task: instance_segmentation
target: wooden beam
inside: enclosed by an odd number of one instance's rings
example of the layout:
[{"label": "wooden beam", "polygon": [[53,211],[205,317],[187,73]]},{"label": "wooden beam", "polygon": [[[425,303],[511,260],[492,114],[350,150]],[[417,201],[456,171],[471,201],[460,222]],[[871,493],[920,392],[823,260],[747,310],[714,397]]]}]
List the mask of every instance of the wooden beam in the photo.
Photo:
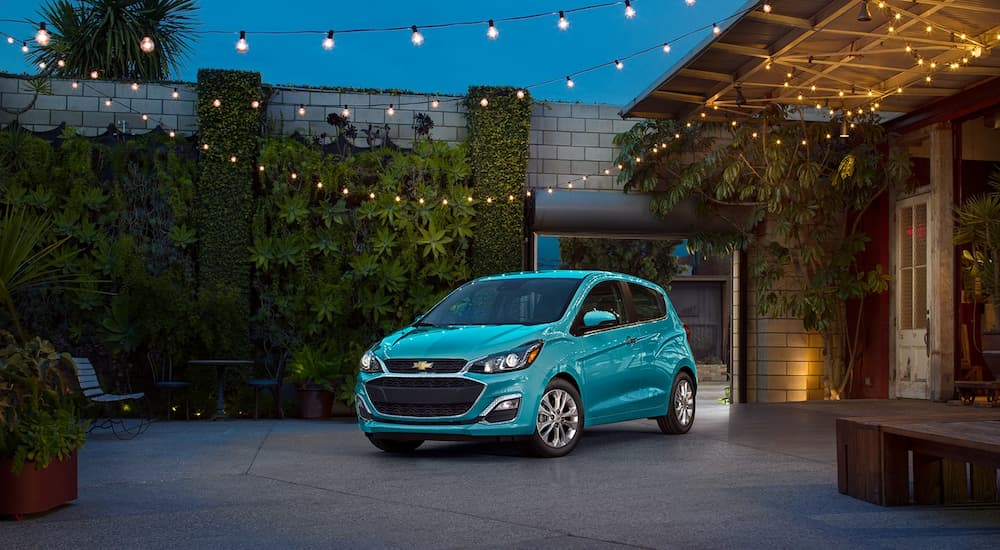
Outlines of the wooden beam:
[{"label": "wooden beam", "polygon": [[710,49],[715,49],[761,59],[768,59],[772,54],[767,49],[723,42],[714,42],[707,47]]},{"label": "wooden beam", "polygon": [[687,68],[683,68],[678,71],[678,75],[688,77],[706,80],[731,83],[734,80],[732,76],[728,74],[710,71]]},{"label": "wooden beam", "polygon": [[695,104],[703,105],[707,102],[704,96],[659,90],[655,90],[650,96],[660,99],[672,100]]}]

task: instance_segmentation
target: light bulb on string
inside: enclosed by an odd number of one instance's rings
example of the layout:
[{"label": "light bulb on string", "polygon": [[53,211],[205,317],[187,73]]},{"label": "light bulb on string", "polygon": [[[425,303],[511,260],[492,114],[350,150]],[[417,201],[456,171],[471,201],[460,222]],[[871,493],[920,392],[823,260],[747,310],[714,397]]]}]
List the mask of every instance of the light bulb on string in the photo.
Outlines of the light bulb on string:
[{"label": "light bulb on string", "polygon": [[669,43],[664,43],[662,47],[663,52],[666,53],[670,53],[671,49],[671,47]]},{"label": "light bulb on string", "polygon": [[179,96],[179,91],[177,88],[173,88],[171,95],[171,96],[173,99],[177,99]]},{"label": "light bulb on string", "polygon": [[629,0],[625,0],[625,8],[624,12],[625,16],[629,19],[633,18],[636,14],[635,9],[631,5]]},{"label": "light bulb on string", "polygon": [[142,114],[141,115],[141,119],[144,121],[148,121],[149,118],[148,114],[144,113]]},{"label": "light bulb on string", "polygon": [[35,36],[36,43],[40,46],[47,46],[50,42],[51,37],[46,28],[46,23],[41,22]]},{"label": "light bulb on string", "polygon": [[297,112],[300,117],[302,117],[306,115],[306,109],[304,105],[305,104],[300,104],[299,108],[298,108]]},{"label": "light bulb on string", "polygon": [[486,35],[491,40],[495,40],[499,37],[499,32],[495,25],[494,26],[494,22],[491,18],[488,22],[488,29]]},{"label": "light bulb on string", "polygon": [[559,17],[558,21],[557,26],[560,30],[564,31],[568,29],[570,25],[564,14],[564,11],[560,10],[559,13]]},{"label": "light bulb on string", "polygon": [[47,67],[47,63],[43,61],[40,61],[38,65],[41,70],[43,70]]},{"label": "light bulb on string", "polygon": [[61,68],[65,67],[66,63],[64,59],[60,58],[57,61],[57,66]]},{"label": "light bulb on string", "polygon": [[26,42],[22,42],[22,46],[21,49],[23,53],[28,53],[30,50]]},{"label": "light bulb on string", "polygon": [[221,107],[221,100],[218,98],[217,98],[213,100],[212,105],[217,108]]},{"label": "light bulb on string", "polygon": [[136,82],[132,82],[130,86],[131,90],[134,91],[138,91],[139,89],[139,84]]},{"label": "light bulb on string", "polygon": [[72,80],[71,86],[73,89],[77,89],[79,86],[79,82],[75,80],[73,82]]},{"label": "light bulb on string", "polygon": [[410,27],[412,32],[411,37],[411,41],[413,45],[418,46],[422,45],[424,41],[424,37],[419,31],[417,26],[414,25]]},{"label": "light bulb on string", "polygon": [[685,4],[688,6],[693,6],[696,4],[696,0],[685,0]]},{"label": "light bulb on string", "polygon": [[176,137],[176,132],[172,130],[168,134],[170,138],[172,138]]},{"label": "light bulb on string", "polygon": [[147,35],[148,36],[144,36],[140,42],[140,49],[145,53],[152,53],[155,49],[155,43],[151,37]]},{"label": "light bulb on string", "polygon": [[519,99],[524,99],[525,97],[525,91],[522,89],[518,89],[516,93],[516,97]]},{"label": "light bulb on string", "polygon": [[721,30],[719,26],[715,23],[713,23],[712,29],[713,35],[717,36],[721,34]]},{"label": "light bulb on string", "polygon": [[479,104],[483,107],[487,107],[489,104],[488,98],[484,97],[480,100]]},{"label": "light bulb on string", "polygon": [[8,36],[7,39],[8,44],[9,44],[13,45],[15,42],[15,40],[13,36]]},{"label": "light bulb on string", "polygon": [[439,100],[436,98],[431,100],[431,107],[432,109],[436,109],[439,108],[440,104]]},{"label": "light bulb on string", "polygon": [[113,102],[114,101],[110,98],[106,98],[104,103],[106,107],[111,107]]},{"label": "light bulb on string", "polygon": [[332,50],[335,46],[334,35],[334,30],[329,30],[326,36],[323,40],[321,44],[323,49],[328,51]]},{"label": "light bulb on string", "polygon": [[246,32],[242,29],[239,33],[239,38],[236,43],[235,48],[238,53],[244,54],[249,51],[249,46],[248,42],[246,38]]},{"label": "light bulb on string", "polygon": [[762,9],[764,13],[771,13],[772,9],[772,8],[771,4],[767,1],[766,0],[763,4]]},{"label": "light bulb on string", "polygon": [[566,76],[566,84],[567,88],[573,88],[575,87],[575,83],[571,78],[570,76]]},{"label": "light bulb on string", "polygon": [[351,112],[348,106],[349,105],[344,105],[344,106],[341,112],[341,116],[346,119],[350,117],[351,116]]},{"label": "light bulb on string", "polygon": [[390,104],[388,108],[386,110],[386,115],[391,117],[395,115],[395,110],[393,104]]},{"label": "light bulb on string", "polygon": [[614,63],[616,69],[621,70],[624,68],[624,64],[619,60],[615,60]]},{"label": "light bulb on string", "polygon": [[258,109],[260,105],[260,102],[257,100],[252,100],[250,106],[254,109]]}]

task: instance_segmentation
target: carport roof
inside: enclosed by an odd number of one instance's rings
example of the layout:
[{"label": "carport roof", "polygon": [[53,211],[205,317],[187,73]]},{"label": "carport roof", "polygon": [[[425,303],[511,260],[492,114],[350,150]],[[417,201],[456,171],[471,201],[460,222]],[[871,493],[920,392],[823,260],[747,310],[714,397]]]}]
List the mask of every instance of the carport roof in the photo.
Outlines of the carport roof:
[{"label": "carport roof", "polygon": [[[696,117],[719,119],[749,117],[769,103],[795,104],[839,110],[876,107],[882,114],[907,113],[1000,77],[1000,4],[995,0],[917,0],[867,1],[872,20],[858,21],[864,3],[859,0],[776,0],[769,2],[751,0],[723,25],[721,34],[708,38],[620,111],[623,117],[690,119]],[[765,3],[773,7],[769,14],[764,11]]]}]

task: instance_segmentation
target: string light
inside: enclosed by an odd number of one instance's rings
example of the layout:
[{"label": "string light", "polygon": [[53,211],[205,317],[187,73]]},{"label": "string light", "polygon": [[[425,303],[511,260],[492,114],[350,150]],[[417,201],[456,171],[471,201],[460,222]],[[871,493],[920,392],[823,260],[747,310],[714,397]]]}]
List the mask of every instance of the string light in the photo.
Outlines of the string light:
[{"label": "string light", "polygon": [[685,0],[686,5],[689,6],[694,6],[696,2],[696,0]]},{"label": "string light", "polygon": [[237,157],[234,155],[232,155],[229,160],[230,160],[231,163],[236,163],[237,161]]},{"label": "string light", "polygon": [[329,30],[326,36],[323,40],[321,44],[323,49],[328,51],[332,50],[335,46],[334,35],[334,30]]},{"label": "string light", "polygon": [[136,82],[132,82],[130,87],[132,91],[138,91],[139,89],[139,84]]},{"label": "string light", "polygon": [[65,67],[66,63],[64,59],[60,58],[57,61],[57,66],[60,67],[60,68]]},{"label": "string light", "polygon": [[439,100],[436,98],[431,101],[431,107],[432,109],[436,109],[439,108],[440,104]]},{"label": "string light", "polygon": [[341,112],[341,116],[346,119],[350,117],[351,116],[351,112],[347,105],[344,105],[344,106]]},{"label": "string light", "polygon": [[297,112],[300,117],[306,115],[306,109],[304,104],[300,104],[300,105]]},{"label": "string light", "polygon": [[258,109],[260,105],[260,102],[257,100],[252,100],[250,106],[254,109]]},{"label": "string light", "polygon": [[624,13],[626,18],[630,19],[634,17],[636,13],[635,9],[630,5],[630,0],[625,0],[625,9]]},{"label": "string light", "polygon": [[671,49],[671,47],[669,43],[664,43],[662,49],[664,53],[670,53]]},{"label": "string light", "polygon": [[567,88],[574,88],[575,84],[575,83],[571,78],[570,76],[566,76],[566,84]]},{"label": "string light", "polygon": [[112,98],[106,98],[105,102],[105,106],[110,107],[111,107],[113,102]]},{"label": "string light", "polygon": [[71,86],[73,89],[77,89],[79,86],[79,82],[75,80],[73,82],[72,80]]},{"label": "string light", "polygon": [[143,37],[140,43],[140,49],[145,53],[152,53],[155,49],[155,44],[152,38],[148,35]]},{"label": "string light", "polygon": [[487,107],[489,104],[488,98],[484,97],[480,100],[479,104],[483,107]]},{"label": "string light", "polygon": [[621,70],[624,68],[624,64],[621,61],[616,59],[614,62],[616,69]]},{"label": "string light", "polygon": [[217,108],[221,107],[221,100],[218,98],[217,98],[213,100],[212,105]]},{"label": "string light", "polygon": [[15,43],[15,40],[13,36],[8,36],[7,39],[8,44],[12,44],[11,45]]},{"label": "string light", "polygon": [[179,96],[179,92],[178,88],[173,88],[171,95],[173,99],[177,99]]},{"label": "string light", "polygon": [[764,13],[771,13],[772,9],[772,7],[770,3],[766,1],[763,4],[762,9]]},{"label": "string light", "polygon": [[494,22],[491,18],[488,22],[488,29],[486,35],[491,40],[495,40],[499,37],[499,32],[495,25],[494,26]]},{"label": "string light", "polygon": [[22,46],[21,49],[23,53],[27,53],[30,51],[28,46],[26,42],[22,42]]},{"label": "string light", "polygon": [[41,22],[35,36],[35,40],[39,46],[47,46],[50,42],[51,37],[46,28],[46,23]]},{"label": "string light", "polygon": [[516,92],[516,97],[519,99],[524,99],[525,97],[525,91],[522,89],[518,89]]},{"label": "string light", "polygon": [[721,30],[719,26],[715,23],[713,23],[712,30],[713,34],[717,36],[721,34]]},{"label": "string light", "polygon": [[242,29],[239,33],[239,38],[236,43],[235,48],[238,53],[244,54],[249,51],[249,46],[248,42],[246,38],[246,32]]},{"label": "string light", "polygon": [[411,26],[412,32],[411,37],[411,41],[413,45],[418,46],[422,45],[424,41],[424,37],[419,31],[416,25]]},{"label": "string light", "polygon": [[390,104],[388,108],[386,110],[386,114],[391,117],[395,115],[395,110],[393,104]]}]

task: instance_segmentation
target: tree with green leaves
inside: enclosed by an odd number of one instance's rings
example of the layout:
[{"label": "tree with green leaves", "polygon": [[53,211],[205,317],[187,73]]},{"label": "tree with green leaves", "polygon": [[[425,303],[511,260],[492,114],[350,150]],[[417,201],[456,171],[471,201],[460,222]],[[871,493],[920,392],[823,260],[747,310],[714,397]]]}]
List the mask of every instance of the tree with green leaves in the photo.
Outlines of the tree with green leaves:
[{"label": "tree with green leaves", "polygon": [[[910,177],[910,161],[903,150],[882,150],[888,139],[875,114],[861,114],[852,122],[838,120],[824,123],[805,121],[801,110],[773,105],[742,124],[712,123],[688,124],[669,120],[645,121],[615,138],[620,151],[617,161],[623,168],[618,180],[627,188],[654,193],[650,209],[664,217],[682,200],[693,197],[705,212],[727,221],[731,230],[724,234],[706,233],[691,236],[689,247],[705,254],[730,253],[740,248],[749,251],[752,283],[755,287],[758,313],[770,317],[794,317],[802,320],[806,329],[819,332],[824,337],[826,382],[831,399],[842,397],[858,358],[861,316],[847,320],[847,302],[885,291],[890,276],[879,266],[865,271],[856,261],[869,239],[858,227],[866,211],[890,186],[904,184]],[[848,138],[841,137],[841,124],[854,126]]]},{"label": "tree with green leaves", "polygon": [[64,78],[86,78],[95,70],[101,79],[159,81],[169,79],[177,70],[180,60],[190,52],[190,38],[193,33],[197,8],[195,0],[49,0],[38,12],[40,21],[45,23],[51,39],[46,45],[36,44],[30,55],[31,62],[37,66],[43,62],[49,75]]}]

